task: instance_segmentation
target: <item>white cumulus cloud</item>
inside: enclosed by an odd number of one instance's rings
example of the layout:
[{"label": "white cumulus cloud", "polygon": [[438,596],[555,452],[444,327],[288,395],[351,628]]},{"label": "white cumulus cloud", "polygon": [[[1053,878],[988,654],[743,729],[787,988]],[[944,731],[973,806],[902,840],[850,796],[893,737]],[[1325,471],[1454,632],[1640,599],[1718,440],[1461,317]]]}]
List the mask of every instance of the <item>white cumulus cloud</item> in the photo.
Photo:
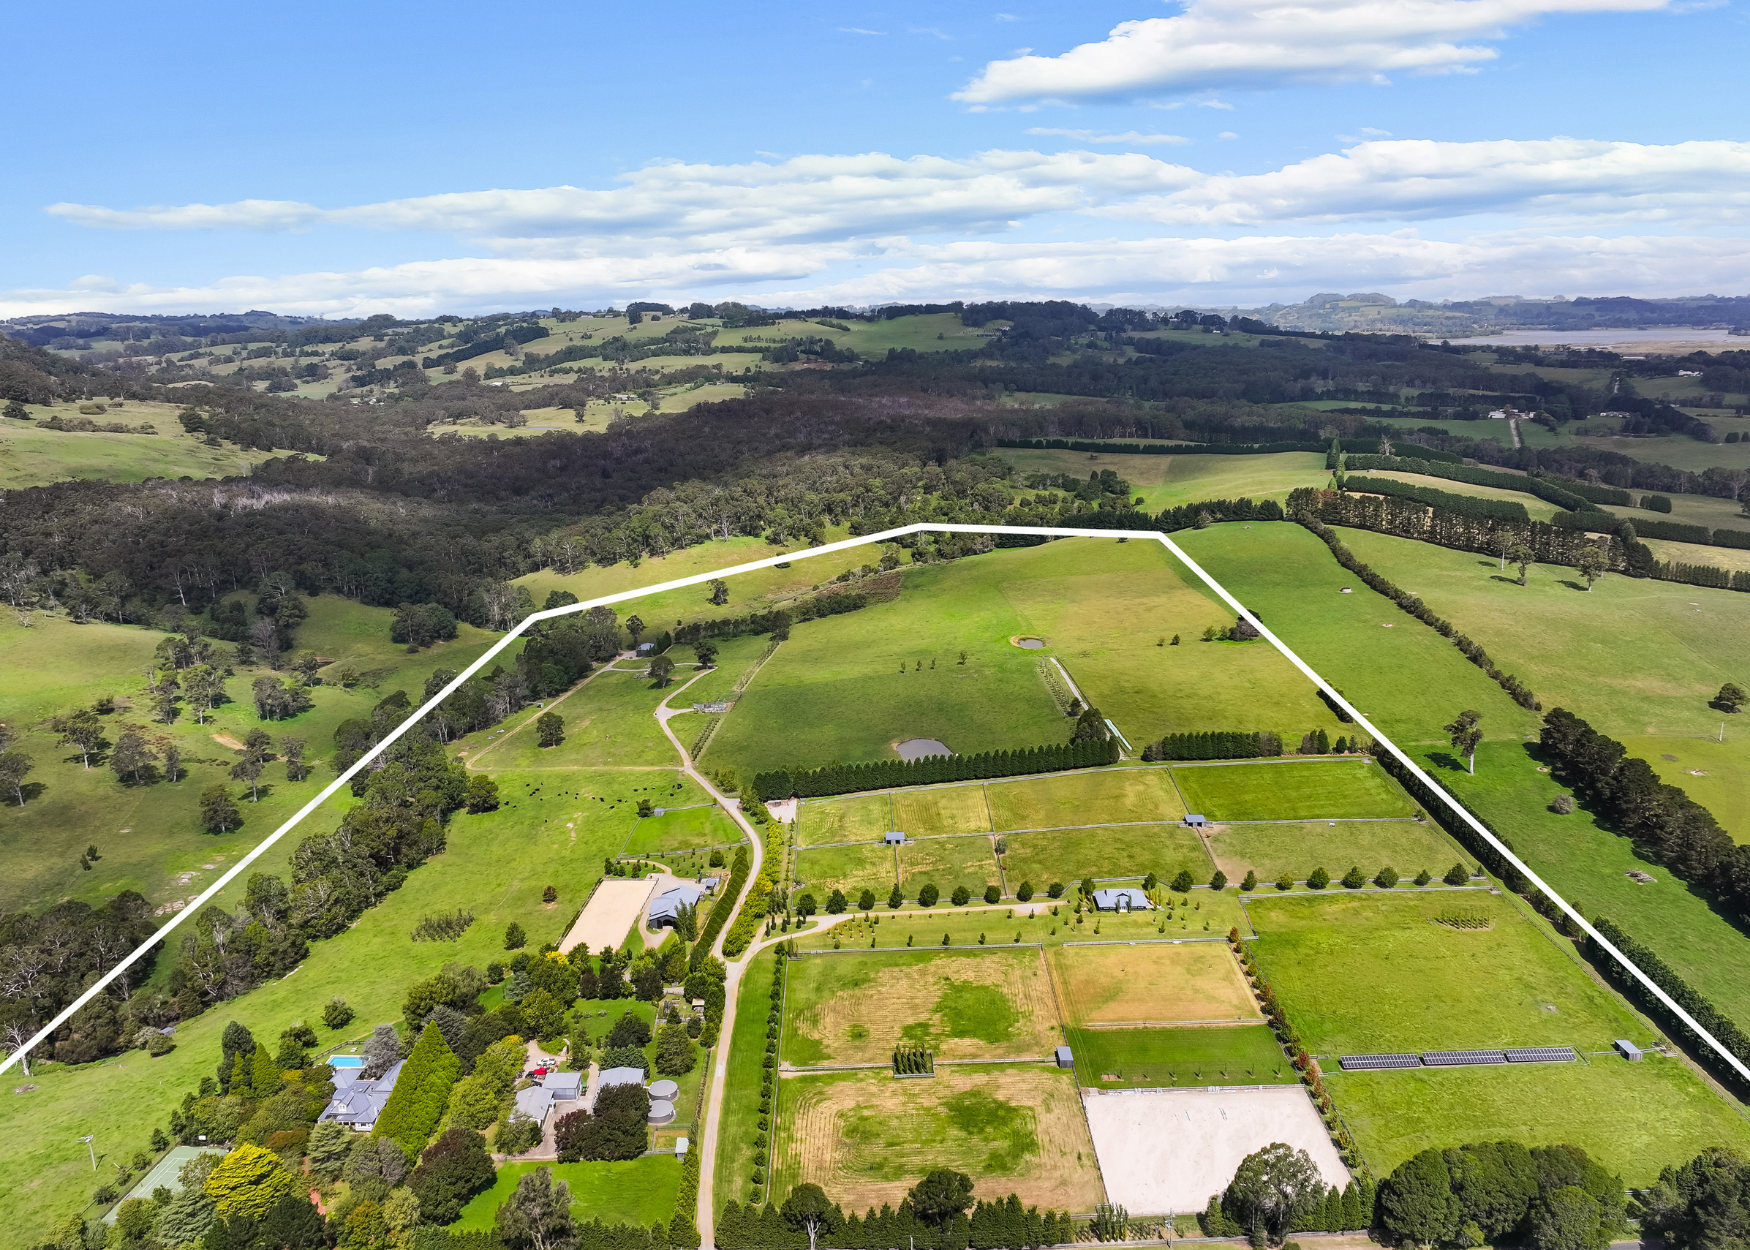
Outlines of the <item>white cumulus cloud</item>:
[{"label": "white cumulus cloud", "polygon": [[1390,73],[1448,73],[1470,69],[1499,55],[1487,42],[1503,39],[1508,28],[1551,14],[1657,10],[1670,7],[1671,0],[1186,0],[1182,14],[1122,22],[1103,40],[1084,44],[1057,55],[1020,55],[992,62],[953,98],[980,107],[1047,100],[1069,101],[1229,88],[1262,88],[1381,80]]},{"label": "white cumulus cloud", "polygon": [[1132,130],[1119,133],[1109,133],[1086,129],[1031,127],[1026,133],[1039,136],[1059,136],[1073,139],[1079,142],[1089,143],[1137,146],[1178,145],[1189,144],[1191,140],[1182,136],[1158,133],[1145,133]]}]

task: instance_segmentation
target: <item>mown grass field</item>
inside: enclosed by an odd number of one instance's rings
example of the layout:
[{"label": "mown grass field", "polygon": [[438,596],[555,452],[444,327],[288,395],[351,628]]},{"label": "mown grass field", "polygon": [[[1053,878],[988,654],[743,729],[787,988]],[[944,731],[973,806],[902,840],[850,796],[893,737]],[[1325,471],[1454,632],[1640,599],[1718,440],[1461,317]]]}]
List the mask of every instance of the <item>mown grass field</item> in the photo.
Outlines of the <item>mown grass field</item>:
[{"label": "mown grass field", "polygon": [[972,949],[824,954],[793,961],[789,967],[781,1061],[794,1067],[888,1063],[895,1048],[926,1048],[942,1059],[1039,1058],[1050,1054],[1059,1041],[1057,1012],[1047,969],[1038,947],[988,947]]},{"label": "mown grass field", "polygon": [[1262,1019],[1253,994],[1225,942],[1136,945],[1123,944],[1060,946],[1050,949],[1049,958],[1066,1022],[1073,1026],[1252,1021]]},{"label": "mown grass field", "polygon": [[1382,867],[1393,866],[1406,880],[1425,868],[1438,879],[1457,861],[1471,869],[1473,859],[1434,822],[1418,823],[1414,821],[1316,823],[1222,826],[1213,833],[1208,845],[1222,869],[1234,881],[1242,881],[1247,871],[1254,871],[1262,882],[1274,882],[1285,873],[1304,881],[1315,868],[1323,866],[1334,879],[1342,877],[1350,865],[1358,866],[1370,877]]},{"label": "mown grass field", "polygon": [[1085,1087],[1111,1089],[1146,1087],[1293,1084],[1299,1077],[1267,1024],[1237,1026],[1112,1029],[1070,1028],[1069,1034],[1078,1080]]},{"label": "mown grass field", "polygon": [[[1479,890],[1416,894],[1380,891],[1258,899],[1250,907],[1261,936],[1254,949],[1260,964],[1310,1051],[1328,1058],[1347,1053],[1567,1045],[1582,1051],[1608,1050],[1615,1038],[1626,1038],[1645,1048],[1655,1040],[1649,1028],[1589,976],[1569,949],[1523,915],[1513,901]],[[1461,930],[1437,922],[1444,914],[1486,918],[1493,927]],[[1377,994],[1356,994],[1361,985],[1377,987]]]},{"label": "mown grass field", "polygon": [[1626,737],[1621,740],[1629,756],[1645,759],[1665,783],[1678,786],[1713,813],[1725,829],[1740,843],[1750,842],[1750,786],[1743,785],[1743,778],[1750,775],[1750,731],[1736,724],[1724,726],[1725,742],[1704,738],[1687,739]]},{"label": "mown grass field", "polygon": [[985,787],[997,831],[1067,828],[1097,824],[1180,820],[1186,812],[1167,768],[1144,767],[1075,772],[1039,778],[1022,778],[990,783]]},{"label": "mown grass field", "polygon": [[1750,1148],[1750,1126],[1740,1111],[1702,1082],[1680,1060],[1651,1055],[1638,1064],[1600,1056],[1586,1063],[1348,1074],[1327,1065],[1322,1079],[1375,1174],[1383,1176],[1409,1157],[1429,1147],[1448,1148],[1479,1140],[1516,1140],[1529,1146],[1578,1144],[1634,1188],[1653,1184],[1663,1166],[1680,1166],[1708,1147],[1724,1145],[1742,1152]]},{"label": "mown grass field", "polygon": [[833,799],[805,800],[800,804],[797,825],[797,842],[803,847],[862,841],[879,841],[884,832],[894,828],[891,796],[887,791],[873,794],[850,795]]},{"label": "mown grass field", "polygon": [[643,1228],[659,1222],[666,1226],[673,1215],[681,1177],[680,1160],[670,1153],[620,1162],[543,1163],[510,1163],[500,1167],[493,1187],[477,1195],[465,1206],[458,1221],[449,1227],[457,1231],[494,1228],[496,1209],[511,1197],[522,1175],[545,1167],[551,1170],[554,1180],[566,1182],[571,1194],[570,1212],[576,1222],[598,1219],[606,1223],[627,1223]]},{"label": "mown grass field", "polygon": [[1182,870],[1188,870],[1199,885],[1209,880],[1214,867],[1198,842],[1198,835],[1178,825],[1129,825],[1125,826],[1005,834],[1008,847],[1003,864],[1011,896],[1023,882],[1030,882],[1041,896],[1052,882],[1075,884],[1084,879],[1141,878],[1151,873],[1168,882]]},{"label": "mown grass field", "polygon": [[975,1196],[995,1200],[1015,1191],[1025,1205],[1084,1212],[1105,1199],[1072,1073],[1041,1065],[940,1067],[931,1079],[895,1080],[886,1072],[796,1076],[782,1079],[771,1188],[781,1194],[798,1182],[818,1183],[848,1210],[898,1202],[933,1167],[950,1167],[975,1177]]},{"label": "mown grass field", "polygon": [[1411,816],[1417,809],[1405,793],[1372,760],[1363,757],[1352,759],[1291,761],[1174,768],[1175,778],[1191,809],[1206,816],[1211,822]]},{"label": "mown grass field", "polygon": [[[14,1230],[24,1245],[46,1239],[96,1186],[77,1135],[96,1133],[100,1167],[129,1158],[212,1068],[226,1022],[239,1019],[259,1037],[273,1037],[296,1020],[312,1021],[324,1046],[368,1036],[374,1024],[397,1020],[407,985],[455,959],[481,966],[502,955],[503,930],[513,920],[525,926],[532,944],[558,940],[563,927],[601,874],[602,859],[622,843],[633,818],[627,809],[584,811],[572,830],[547,819],[541,803],[514,798],[494,814],[453,817],[445,851],[412,873],[407,883],[334,939],[314,944],[299,970],[178,1026],[174,1052],[154,1060],[138,1049],[84,1068],[32,1066],[35,1091],[0,1102],[0,1130],[19,1146],[0,1155],[0,1182]],[[422,916],[471,909],[477,918],[457,942],[411,942],[408,934]],[[329,1031],[319,1021],[319,1006],[338,994],[354,1007],[358,1017],[345,1030]],[[625,774],[579,774],[577,782],[586,789],[612,790]],[[309,832],[332,830],[339,810],[331,807],[310,817]],[[510,773],[498,777],[510,794],[541,779]],[[541,891],[550,883],[559,891],[556,903],[543,904]]]},{"label": "mown grass field", "polygon": [[[307,599],[310,615],[296,633],[296,646],[335,662],[323,671],[330,677],[344,667],[374,672],[372,687],[314,686],[314,708],[288,720],[259,722],[249,693],[252,681],[270,669],[241,669],[225,683],[231,701],[214,710],[203,727],[183,705],[170,726],[153,720],[143,674],[163,633],[152,629],[103,623],[77,625],[63,617],[38,615],[26,630],[9,613],[0,624],[0,652],[7,656],[6,680],[0,683],[0,718],[19,734],[13,747],[33,757],[25,807],[0,805],[0,838],[5,839],[7,872],[0,882],[0,909],[37,909],[68,896],[95,905],[124,889],[136,889],[155,905],[195,895],[219,870],[255,844],[334,778],[328,760],[335,729],[344,718],[367,717],[379,699],[400,688],[417,701],[427,675],[437,666],[459,668],[478,656],[495,635],[463,625],[458,639],[413,655],[388,642],[389,612],[328,595]],[[108,694],[117,697],[119,710],[104,720],[106,740],[113,743],[126,726],[138,727],[158,754],[173,743],[183,752],[184,779],[125,785],[100,760],[88,771],[42,722]],[[239,741],[259,726],[277,741],[288,736],[304,738],[315,770],[304,782],[287,782],[282,764],[270,764],[263,776],[260,802],[242,802],[244,825],[226,836],[203,833],[197,813],[200,788],[221,780],[249,796],[226,775],[236,756],[224,740]],[[296,839],[283,842],[259,862],[261,870],[283,874]],[[93,843],[102,856],[90,872],[78,869],[78,856]],[[243,891],[241,883],[221,900],[226,906]],[[222,655],[233,651],[231,643],[217,643]]]},{"label": "mown grass field", "polygon": [[991,831],[992,826],[990,809],[983,785],[971,785],[891,792],[893,829],[906,833],[909,838],[945,836]]},{"label": "mown grass field", "polygon": [[794,876],[799,888],[815,893],[817,901],[824,904],[828,893],[835,888],[843,890],[854,904],[858,893],[865,888],[873,889],[881,906],[885,907],[888,894],[897,879],[894,850],[877,842],[859,845],[804,848],[796,855]]},{"label": "mown grass field", "polygon": [[[203,438],[187,434],[176,419],[179,405],[131,401],[98,417],[78,413],[78,403],[26,406],[36,422],[0,419],[0,489],[21,489],[75,479],[134,482],[157,478],[175,479],[185,477],[197,479],[248,476],[256,465],[272,457],[291,455],[291,451],[260,452],[233,444],[209,448]],[[57,415],[66,418],[85,417],[99,424],[154,425],[157,434],[86,433],[48,429],[38,423]]]},{"label": "mown grass field", "polygon": [[975,898],[981,898],[988,885],[1001,885],[1002,877],[995,857],[992,837],[975,836],[935,838],[907,843],[899,848],[900,883],[907,896],[914,899],[925,884],[935,884],[945,901],[955,888],[963,885],[970,890]]}]

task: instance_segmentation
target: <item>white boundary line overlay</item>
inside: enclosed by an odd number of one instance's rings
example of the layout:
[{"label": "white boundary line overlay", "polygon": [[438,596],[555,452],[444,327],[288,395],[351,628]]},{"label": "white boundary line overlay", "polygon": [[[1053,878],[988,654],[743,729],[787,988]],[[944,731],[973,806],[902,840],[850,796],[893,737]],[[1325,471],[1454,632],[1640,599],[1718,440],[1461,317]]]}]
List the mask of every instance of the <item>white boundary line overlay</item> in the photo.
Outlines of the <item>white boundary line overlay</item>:
[{"label": "white boundary line overlay", "polygon": [[1715,1038],[1464,807],[1163,532],[922,522],[787,553],[534,613],[522,620],[297,812],[77,998],[29,1040],[0,1062],[0,1074],[19,1062],[156,943],[160,942],[248,867],[505,648],[536,623],[658,593],[923,532],[1115,539],[1156,539],[1321,690],[1500,855],[1579,926],[1583,932],[1748,1082],[1750,1068]]}]

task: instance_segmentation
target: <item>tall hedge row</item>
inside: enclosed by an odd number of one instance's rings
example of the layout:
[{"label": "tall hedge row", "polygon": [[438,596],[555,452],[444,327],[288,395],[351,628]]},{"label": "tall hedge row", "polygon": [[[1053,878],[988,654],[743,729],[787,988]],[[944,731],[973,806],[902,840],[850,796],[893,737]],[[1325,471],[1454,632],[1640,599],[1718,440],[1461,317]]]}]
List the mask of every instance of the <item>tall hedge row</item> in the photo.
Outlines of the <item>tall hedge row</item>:
[{"label": "tall hedge row", "polygon": [[719,934],[727,923],[750,873],[751,859],[747,845],[743,844],[737,848],[731,872],[726,883],[720,885],[716,898],[693,946],[689,965],[696,970],[710,953]]},{"label": "tall hedge row", "polygon": [[1086,740],[1015,750],[986,752],[973,755],[937,755],[915,760],[896,760],[854,764],[834,764],[811,770],[781,770],[757,774],[754,780],[755,795],[764,800],[798,797],[818,797],[862,791],[1014,776],[1100,766],[1118,762],[1122,755],[1116,740]]},{"label": "tall hedge row", "polygon": [[1275,734],[1232,731],[1209,731],[1169,734],[1151,745],[1153,760],[1194,760],[1259,758],[1281,754],[1281,741]]},{"label": "tall hedge row", "polygon": [[1346,490],[1374,493],[1408,500],[1431,507],[1445,509],[1462,515],[1500,522],[1528,523],[1530,518],[1525,506],[1517,501],[1488,499],[1453,493],[1386,478],[1352,475],[1347,479]]}]

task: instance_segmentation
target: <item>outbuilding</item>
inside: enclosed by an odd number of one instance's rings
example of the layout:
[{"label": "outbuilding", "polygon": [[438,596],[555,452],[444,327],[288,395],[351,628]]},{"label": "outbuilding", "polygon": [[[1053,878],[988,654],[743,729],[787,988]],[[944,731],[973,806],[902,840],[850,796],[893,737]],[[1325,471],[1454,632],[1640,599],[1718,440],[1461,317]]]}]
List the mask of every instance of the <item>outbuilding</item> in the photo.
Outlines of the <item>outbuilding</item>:
[{"label": "outbuilding", "polygon": [[888,831],[884,833],[884,844],[893,846],[902,845],[906,839],[905,834],[901,831]]},{"label": "outbuilding", "polygon": [[1208,822],[1206,818],[1203,814],[1191,813],[1184,818],[1184,826],[1191,828],[1205,828]]},{"label": "outbuilding", "polygon": [[1617,1039],[1613,1044],[1615,1050],[1627,1060],[1633,1062],[1641,1061],[1643,1057],[1643,1051],[1633,1043],[1625,1039]]},{"label": "outbuilding", "polygon": [[657,896],[650,904],[647,916],[648,926],[652,929],[675,926],[682,907],[691,908],[696,907],[703,894],[702,890],[694,886],[683,884],[674,887]]},{"label": "outbuilding", "polygon": [[1056,1066],[1061,1069],[1073,1068],[1073,1058],[1072,1049],[1068,1046],[1058,1046],[1055,1050],[1055,1058]]}]

